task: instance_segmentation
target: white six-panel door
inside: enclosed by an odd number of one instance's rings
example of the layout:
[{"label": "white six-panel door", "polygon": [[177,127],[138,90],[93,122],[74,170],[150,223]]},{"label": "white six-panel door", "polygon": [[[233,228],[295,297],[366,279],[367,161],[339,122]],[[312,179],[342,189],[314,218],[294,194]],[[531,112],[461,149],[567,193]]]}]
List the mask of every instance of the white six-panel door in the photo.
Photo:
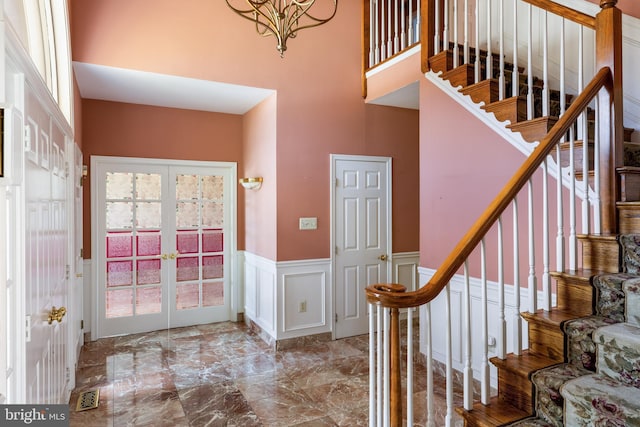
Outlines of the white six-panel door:
[{"label": "white six-panel door", "polygon": [[353,156],[333,156],[332,163],[334,168],[335,186],[333,205],[335,254],[334,258],[335,272],[334,276],[335,290],[335,337],[339,338],[362,334],[368,331],[367,307],[365,293],[365,288],[371,284],[387,282],[390,273],[391,229],[391,196],[390,187],[391,165],[390,159],[386,158]]}]

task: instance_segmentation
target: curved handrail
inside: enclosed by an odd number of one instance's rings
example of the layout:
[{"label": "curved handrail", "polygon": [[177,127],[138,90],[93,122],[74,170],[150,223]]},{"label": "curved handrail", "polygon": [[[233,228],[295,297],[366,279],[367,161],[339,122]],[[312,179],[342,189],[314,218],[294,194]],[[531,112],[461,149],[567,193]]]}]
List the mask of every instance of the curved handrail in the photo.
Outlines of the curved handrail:
[{"label": "curved handrail", "polygon": [[521,0],[523,1],[537,7],[574,22],[593,30],[596,28],[596,19],[592,16],[568,7],[554,2],[550,0]]},{"label": "curved handrail", "polygon": [[605,67],[600,69],[595,76],[542,140],[489,206],[478,219],[460,241],[431,278],[428,283],[416,291],[404,292],[402,286],[387,284],[375,284],[366,288],[367,302],[391,308],[404,308],[415,307],[426,304],[434,299],[450,281],[482,239],[545,160],[552,150],[603,87],[613,96],[613,79],[610,67]]}]

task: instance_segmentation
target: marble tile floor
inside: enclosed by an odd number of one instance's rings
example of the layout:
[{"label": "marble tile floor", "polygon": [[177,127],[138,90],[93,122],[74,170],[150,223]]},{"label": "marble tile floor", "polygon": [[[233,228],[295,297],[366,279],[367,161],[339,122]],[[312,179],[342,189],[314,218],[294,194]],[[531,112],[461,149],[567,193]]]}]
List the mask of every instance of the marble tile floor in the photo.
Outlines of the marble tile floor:
[{"label": "marble tile floor", "polygon": [[[76,374],[76,388],[70,397],[70,425],[88,427],[150,426],[156,427],[199,426],[368,426],[368,335],[325,342],[319,342],[296,348],[276,351],[266,344],[241,323],[225,322],[104,339],[87,343],[82,350]],[[100,389],[99,408],[75,413],[76,402],[81,391]],[[417,380],[415,385],[416,415],[414,426],[425,425],[425,381]],[[444,380],[436,375],[436,425],[444,425]],[[462,425],[460,419],[454,413],[454,425]]]}]

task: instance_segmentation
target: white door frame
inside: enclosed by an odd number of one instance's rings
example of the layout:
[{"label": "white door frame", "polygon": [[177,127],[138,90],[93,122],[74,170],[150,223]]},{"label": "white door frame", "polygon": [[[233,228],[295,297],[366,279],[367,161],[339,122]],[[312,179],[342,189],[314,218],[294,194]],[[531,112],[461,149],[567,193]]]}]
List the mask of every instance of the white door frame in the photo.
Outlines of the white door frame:
[{"label": "white door frame", "polygon": [[[98,209],[97,184],[96,174],[98,169],[97,164],[102,163],[137,164],[171,166],[190,166],[207,167],[228,168],[231,176],[230,194],[231,202],[231,217],[228,222],[232,235],[228,242],[225,238],[225,244],[229,244],[229,287],[230,291],[229,318],[236,319],[240,310],[240,288],[237,275],[237,186],[237,162],[199,161],[167,159],[141,158],[108,156],[91,156],[91,236],[92,258],[98,253],[97,220]],[[99,313],[98,300],[95,287],[98,282],[98,270],[92,261],[92,315],[91,340],[98,339]]]},{"label": "white door frame", "polygon": [[332,339],[336,340],[336,298],[337,294],[336,283],[336,209],[335,202],[337,182],[336,169],[336,162],[341,161],[364,162],[380,162],[385,164],[387,177],[386,185],[387,191],[387,200],[386,213],[388,221],[387,234],[387,244],[386,253],[388,254],[387,271],[387,278],[391,280],[392,274],[392,200],[392,157],[357,155],[330,154],[330,225],[331,233],[330,237],[331,259],[332,318],[331,325]]}]

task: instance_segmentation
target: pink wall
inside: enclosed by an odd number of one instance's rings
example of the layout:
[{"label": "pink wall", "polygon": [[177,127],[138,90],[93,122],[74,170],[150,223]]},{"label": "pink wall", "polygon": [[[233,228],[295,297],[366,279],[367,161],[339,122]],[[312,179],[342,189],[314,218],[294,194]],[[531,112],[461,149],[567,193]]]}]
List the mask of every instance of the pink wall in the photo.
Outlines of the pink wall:
[{"label": "pink wall", "polygon": [[239,189],[239,197],[245,200],[245,245],[246,251],[271,259],[276,259],[278,237],[277,232],[277,188],[276,151],[277,137],[276,126],[277,104],[277,95],[273,95],[254,108],[244,116],[243,139],[244,167],[244,177],[263,177],[264,181],[260,190],[254,191]]},{"label": "pink wall", "polygon": [[[242,116],[155,107],[91,100],[84,99],[82,104],[83,108],[83,152],[85,164],[90,165],[90,155],[192,160],[225,161],[242,163]],[[86,179],[84,186],[84,239],[85,257],[91,257],[90,226],[90,180]],[[244,227],[239,218],[238,241],[238,249],[244,249]],[[239,196],[238,211],[244,213],[244,199]]]},{"label": "pink wall", "polygon": [[[274,39],[258,37],[250,23],[233,14],[223,1],[191,0],[181,8],[172,0],[110,0],[102,2],[72,1],[72,48],[74,61],[86,62],[273,89],[277,91],[275,165],[276,187],[271,196],[275,197],[276,217],[246,214],[246,226],[256,240],[252,247],[258,255],[283,260],[325,258],[330,256],[329,175],[329,157],[330,153],[353,154],[379,154],[381,148],[369,149],[367,127],[371,125],[361,91],[361,4],[357,1],[340,2],[337,16],[328,24],[302,32],[292,40],[283,60],[276,51]],[[411,146],[412,157],[417,158],[418,139],[387,138],[385,155],[403,157]],[[394,229],[401,228],[398,223],[416,231],[418,226],[415,212],[394,212]],[[318,231],[298,231],[298,217],[318,216]],[[120,131],[126,140],[138,132],[138,124],[122,116]],[[98,133],[100,126],[95,119],[84,119],[85,144]],[[393,246],[416,251],[417,246],[400,235]],[[394,135],[400,129],[393,120],[387,119],[386,135]],[[154,156],[146,145],[131,148],[140,155]],[[245,136],[243,140],[247,146],[255,146],[256,138]],[[199,159],[207,154],[194,150],[191,155]],[[272,208],[254,199],[260,210]],[[394,185],[394,196],[399,197],[404,193]],[[385,115],[385,111],[376,114],[378,122]],[[244,152],[247,162],[256,158]],[[416,112],[396,113],[416,117]],[[405,172],[417,176],[417,163],[414,170]],[[257,199],[265,196],[244,194]],[[251,132],[251,123],[244,129]],[[417,120],[413,135],[417,135]],[[264,221],[274,222],[266,227]]]},{"label": "pink wall", "polygon": [[[421,85],[421,121],[422,131],[420,137],[420,222],[422,226],[420,239],[421,265],[430,268],[437,268],[447,256],[476,219],[489,204],[522,162],[525,157],[428,80],[422,80]],[[486,167],[490,162],[491,168]]]},{"label": "pink wall", "polygon": [[[640,19],[640,2],[637,0],[618,0],[617,7],[624,13],[633,16]],[[587,0],[596,4],[600,4],[600,0]]]}]

